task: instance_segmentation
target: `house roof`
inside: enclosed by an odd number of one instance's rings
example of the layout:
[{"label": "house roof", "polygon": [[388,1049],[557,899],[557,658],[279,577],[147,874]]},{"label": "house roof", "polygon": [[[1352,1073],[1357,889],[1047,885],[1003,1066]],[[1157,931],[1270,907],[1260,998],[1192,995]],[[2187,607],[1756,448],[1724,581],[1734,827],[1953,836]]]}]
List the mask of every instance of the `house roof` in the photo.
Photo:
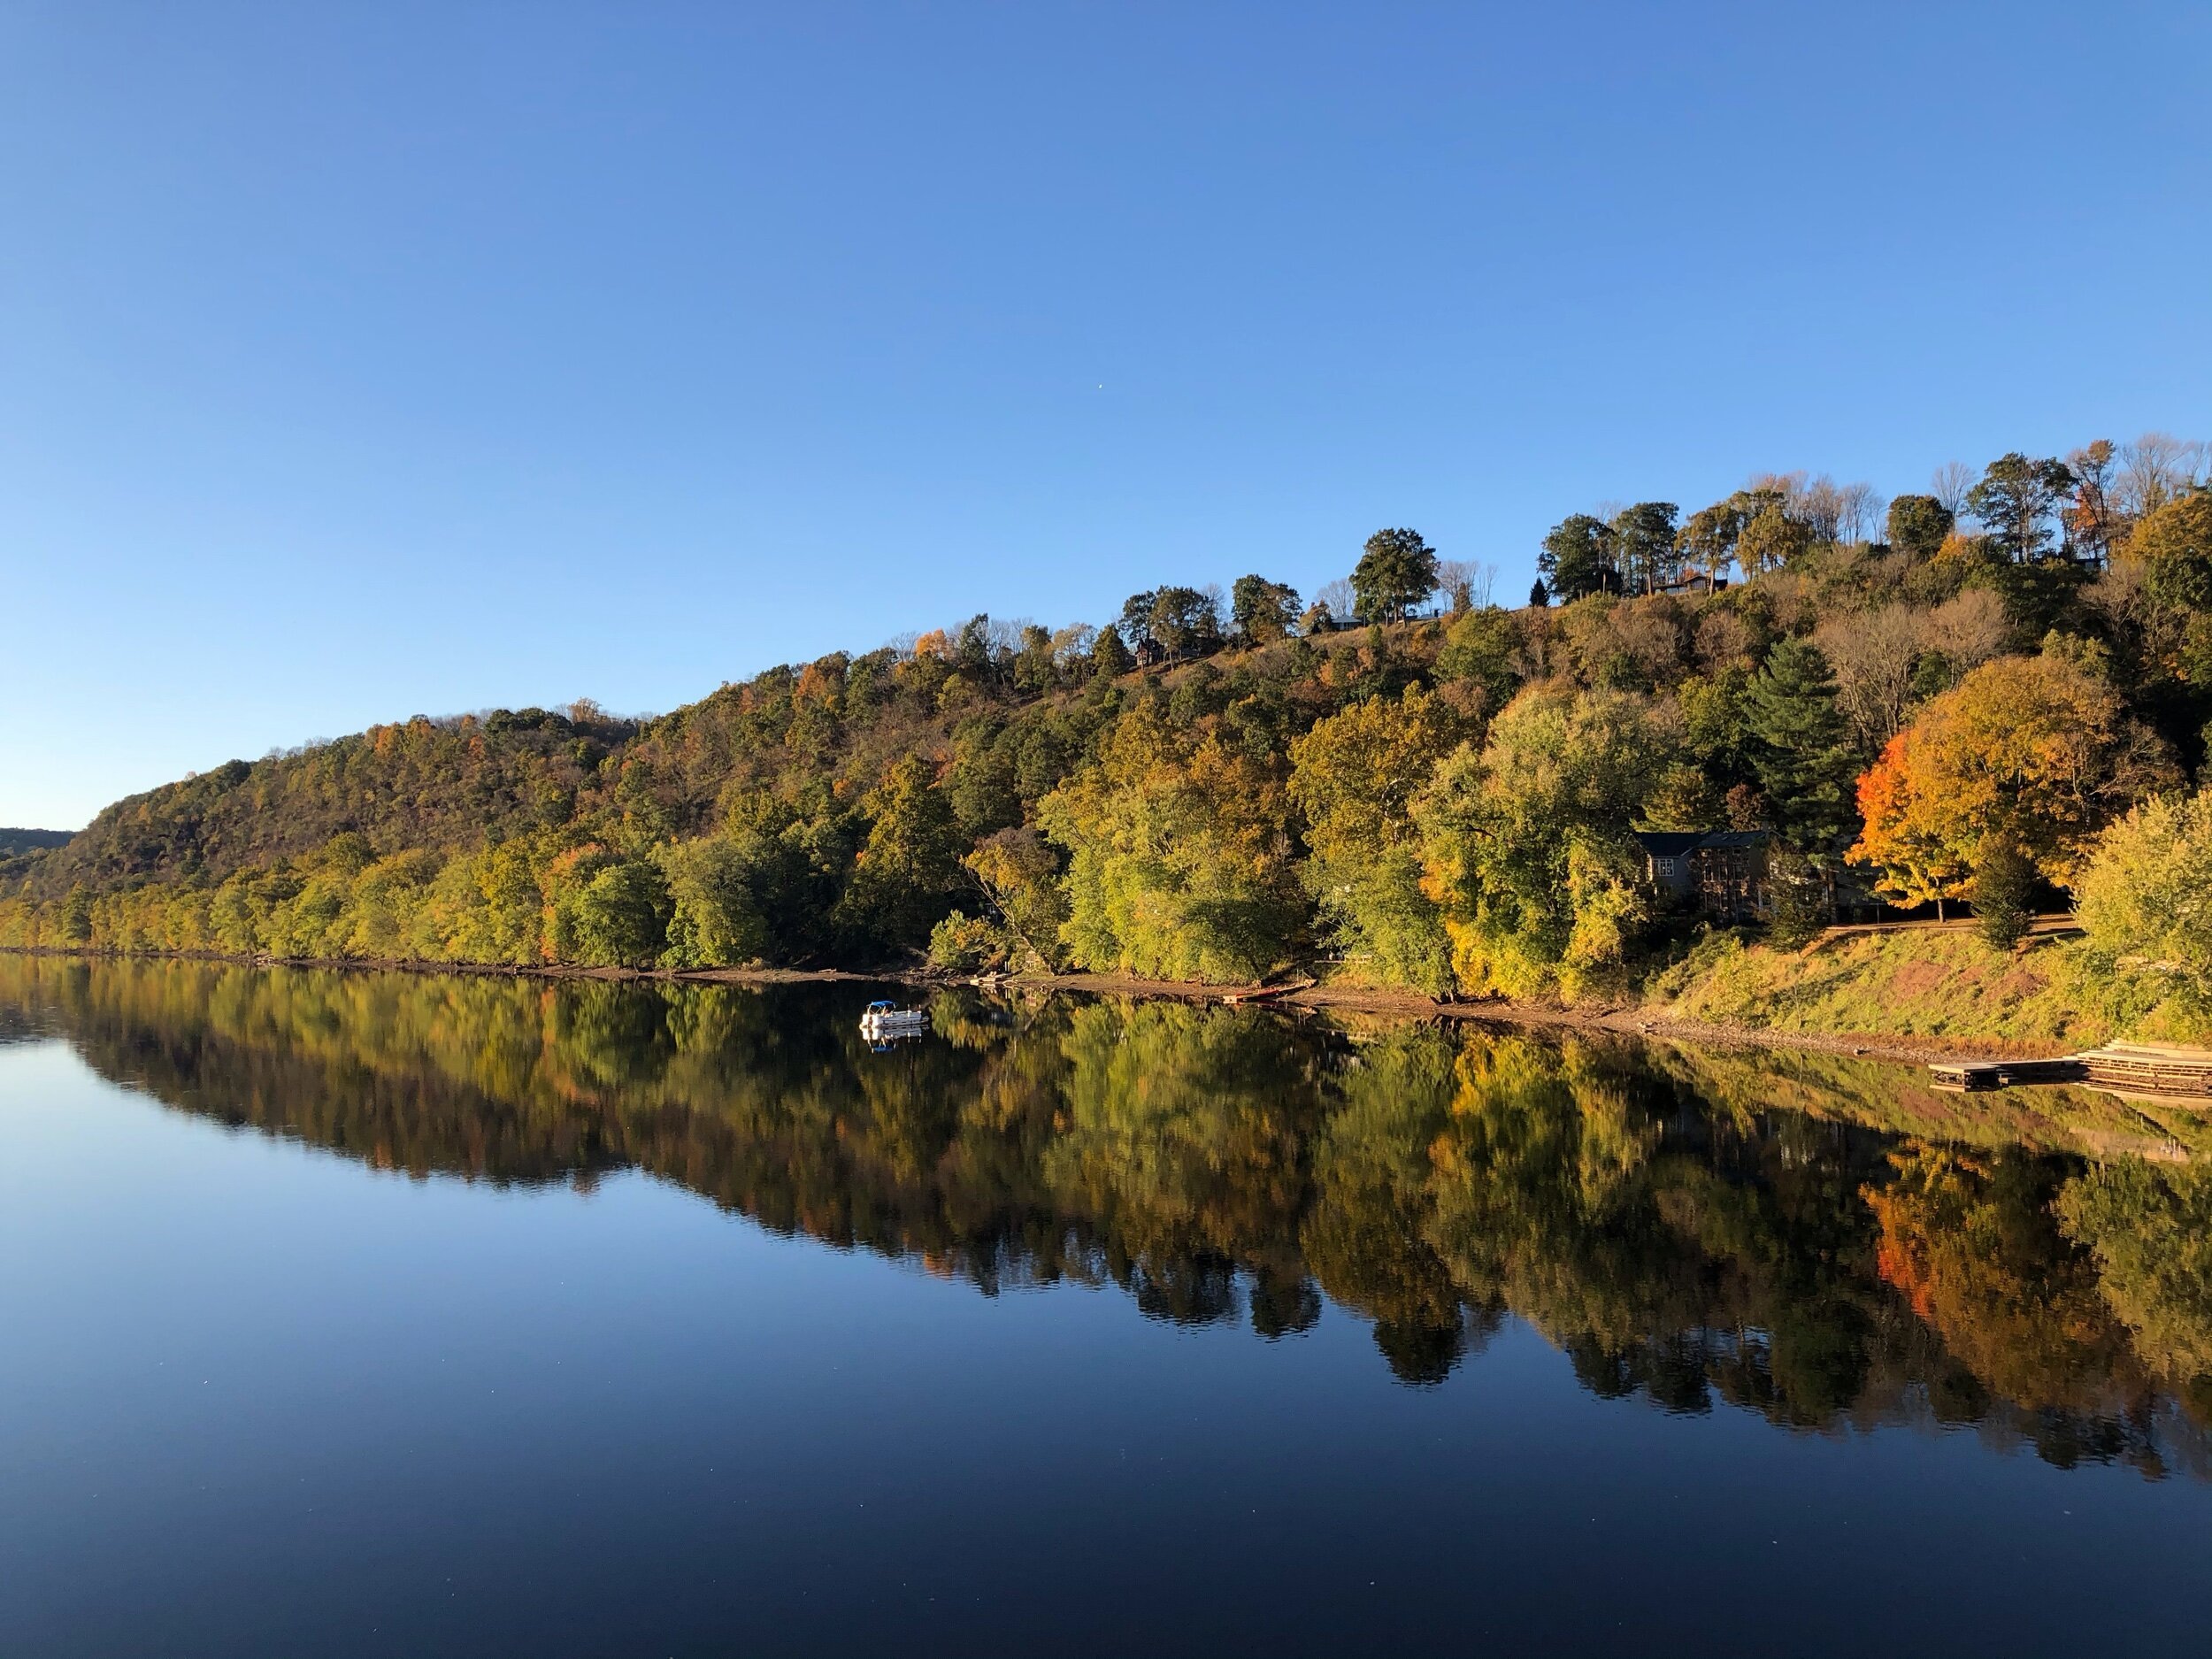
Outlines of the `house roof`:
[{"label": "house roof", "polygon": [[1763,845],[1769,837],[1765,830],[1685,832],[1635,832],[1635,838],[1649,856],[1671,858],[1699,849],[1746,849]]}]

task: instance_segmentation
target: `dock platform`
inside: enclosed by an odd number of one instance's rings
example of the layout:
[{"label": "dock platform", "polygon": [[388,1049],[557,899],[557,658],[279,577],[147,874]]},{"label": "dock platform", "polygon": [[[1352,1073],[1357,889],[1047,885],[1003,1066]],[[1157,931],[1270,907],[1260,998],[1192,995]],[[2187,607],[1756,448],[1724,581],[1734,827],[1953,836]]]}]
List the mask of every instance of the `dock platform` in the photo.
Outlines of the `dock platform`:
[{"label": "dock platform", "polygon": [[2149,1043],[2113,1043],[2095,1050],[2050,1059],[1944,1062],[1930,1065],[1931,1079],[1939,1088],[1969,1092],[2033,1085],[2082,1084],[2130,1098],[2212,1101],[2212,1048]]}]

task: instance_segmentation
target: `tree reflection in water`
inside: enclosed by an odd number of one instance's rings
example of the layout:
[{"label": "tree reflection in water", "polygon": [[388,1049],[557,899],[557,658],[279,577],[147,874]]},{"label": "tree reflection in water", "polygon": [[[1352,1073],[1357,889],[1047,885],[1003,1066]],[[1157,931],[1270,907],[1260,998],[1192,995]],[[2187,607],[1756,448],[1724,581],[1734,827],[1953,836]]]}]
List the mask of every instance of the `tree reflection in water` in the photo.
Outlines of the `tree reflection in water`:
[{"label": "tree reflection in water", "polygon": [[1242,1320],[1271,1341],[1310,1327],[1327,1299],[1370,1321],[1384,1362],[1408,1385],[1440,1384],[1511,1314],[1558,1346],[1591,1391],[1693,1413],[1725,1402],[1801,1431],[1963,1425],[2055,1462],[2125,1461],[2149,1473],[2212,1473],[2212,1191],[2198,1125],[2153,1122],[2108,1097],[2048,1090],[2035,1105],[1934,1096],[1905,1069],[1803,1056],[1742,1056],[1415,1024],[1347,1028],[1248,1010],[1041,996],[1024,1002],[940,994],[930,1041],[871,1054],[856,1029],[865,988],[546,980],[0,956],[0,1038],[61,1035],[97,1071],[176,1108],[338,1151],[380,1169],[500,1183],[577,1182],[635,1166],[771,1228],[907,1259],[983,1291],[1065,1279],[1121,1285],[1146,1317],[1198,1325]]}]

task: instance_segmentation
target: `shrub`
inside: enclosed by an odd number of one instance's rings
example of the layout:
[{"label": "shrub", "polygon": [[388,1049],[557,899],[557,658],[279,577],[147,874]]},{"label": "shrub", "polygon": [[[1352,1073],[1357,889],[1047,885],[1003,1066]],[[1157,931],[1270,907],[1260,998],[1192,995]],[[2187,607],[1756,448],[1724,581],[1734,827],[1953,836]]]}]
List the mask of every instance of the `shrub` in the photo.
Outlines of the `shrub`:
[{"label": "shrub", "polygon": [[972,918],[956,909],[934,926],[929,937],[928,959],[933,966],[950,972],[971,972],[1002,966],[1008,956],[1003,931],[982,918]]}]

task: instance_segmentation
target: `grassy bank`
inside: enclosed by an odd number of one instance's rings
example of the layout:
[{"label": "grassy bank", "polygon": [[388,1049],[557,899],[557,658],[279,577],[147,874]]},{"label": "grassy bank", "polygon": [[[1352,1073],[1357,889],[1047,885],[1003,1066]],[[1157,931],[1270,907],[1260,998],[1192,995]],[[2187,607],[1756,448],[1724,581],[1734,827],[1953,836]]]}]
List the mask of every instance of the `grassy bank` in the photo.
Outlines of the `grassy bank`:
[{"label": "grassy bank", "polygon": [[2032,1054],[2065,1052],[2119,1038],[2184,1042],[2212,1042],[2212,1023],[2170,993],[2168,983],[2154,976],[2113,975],[2093,965],[2081,940],[2037,939],[2016,951],[1993,949],[1971,933],[1916,931],[1846,937],[1793,950],[1754,942],[1717,934],[1652,979],[1646,989],[1653,1011],[1671,1018],[1793,1033],[1922,1039],[1949,1048]]}]

